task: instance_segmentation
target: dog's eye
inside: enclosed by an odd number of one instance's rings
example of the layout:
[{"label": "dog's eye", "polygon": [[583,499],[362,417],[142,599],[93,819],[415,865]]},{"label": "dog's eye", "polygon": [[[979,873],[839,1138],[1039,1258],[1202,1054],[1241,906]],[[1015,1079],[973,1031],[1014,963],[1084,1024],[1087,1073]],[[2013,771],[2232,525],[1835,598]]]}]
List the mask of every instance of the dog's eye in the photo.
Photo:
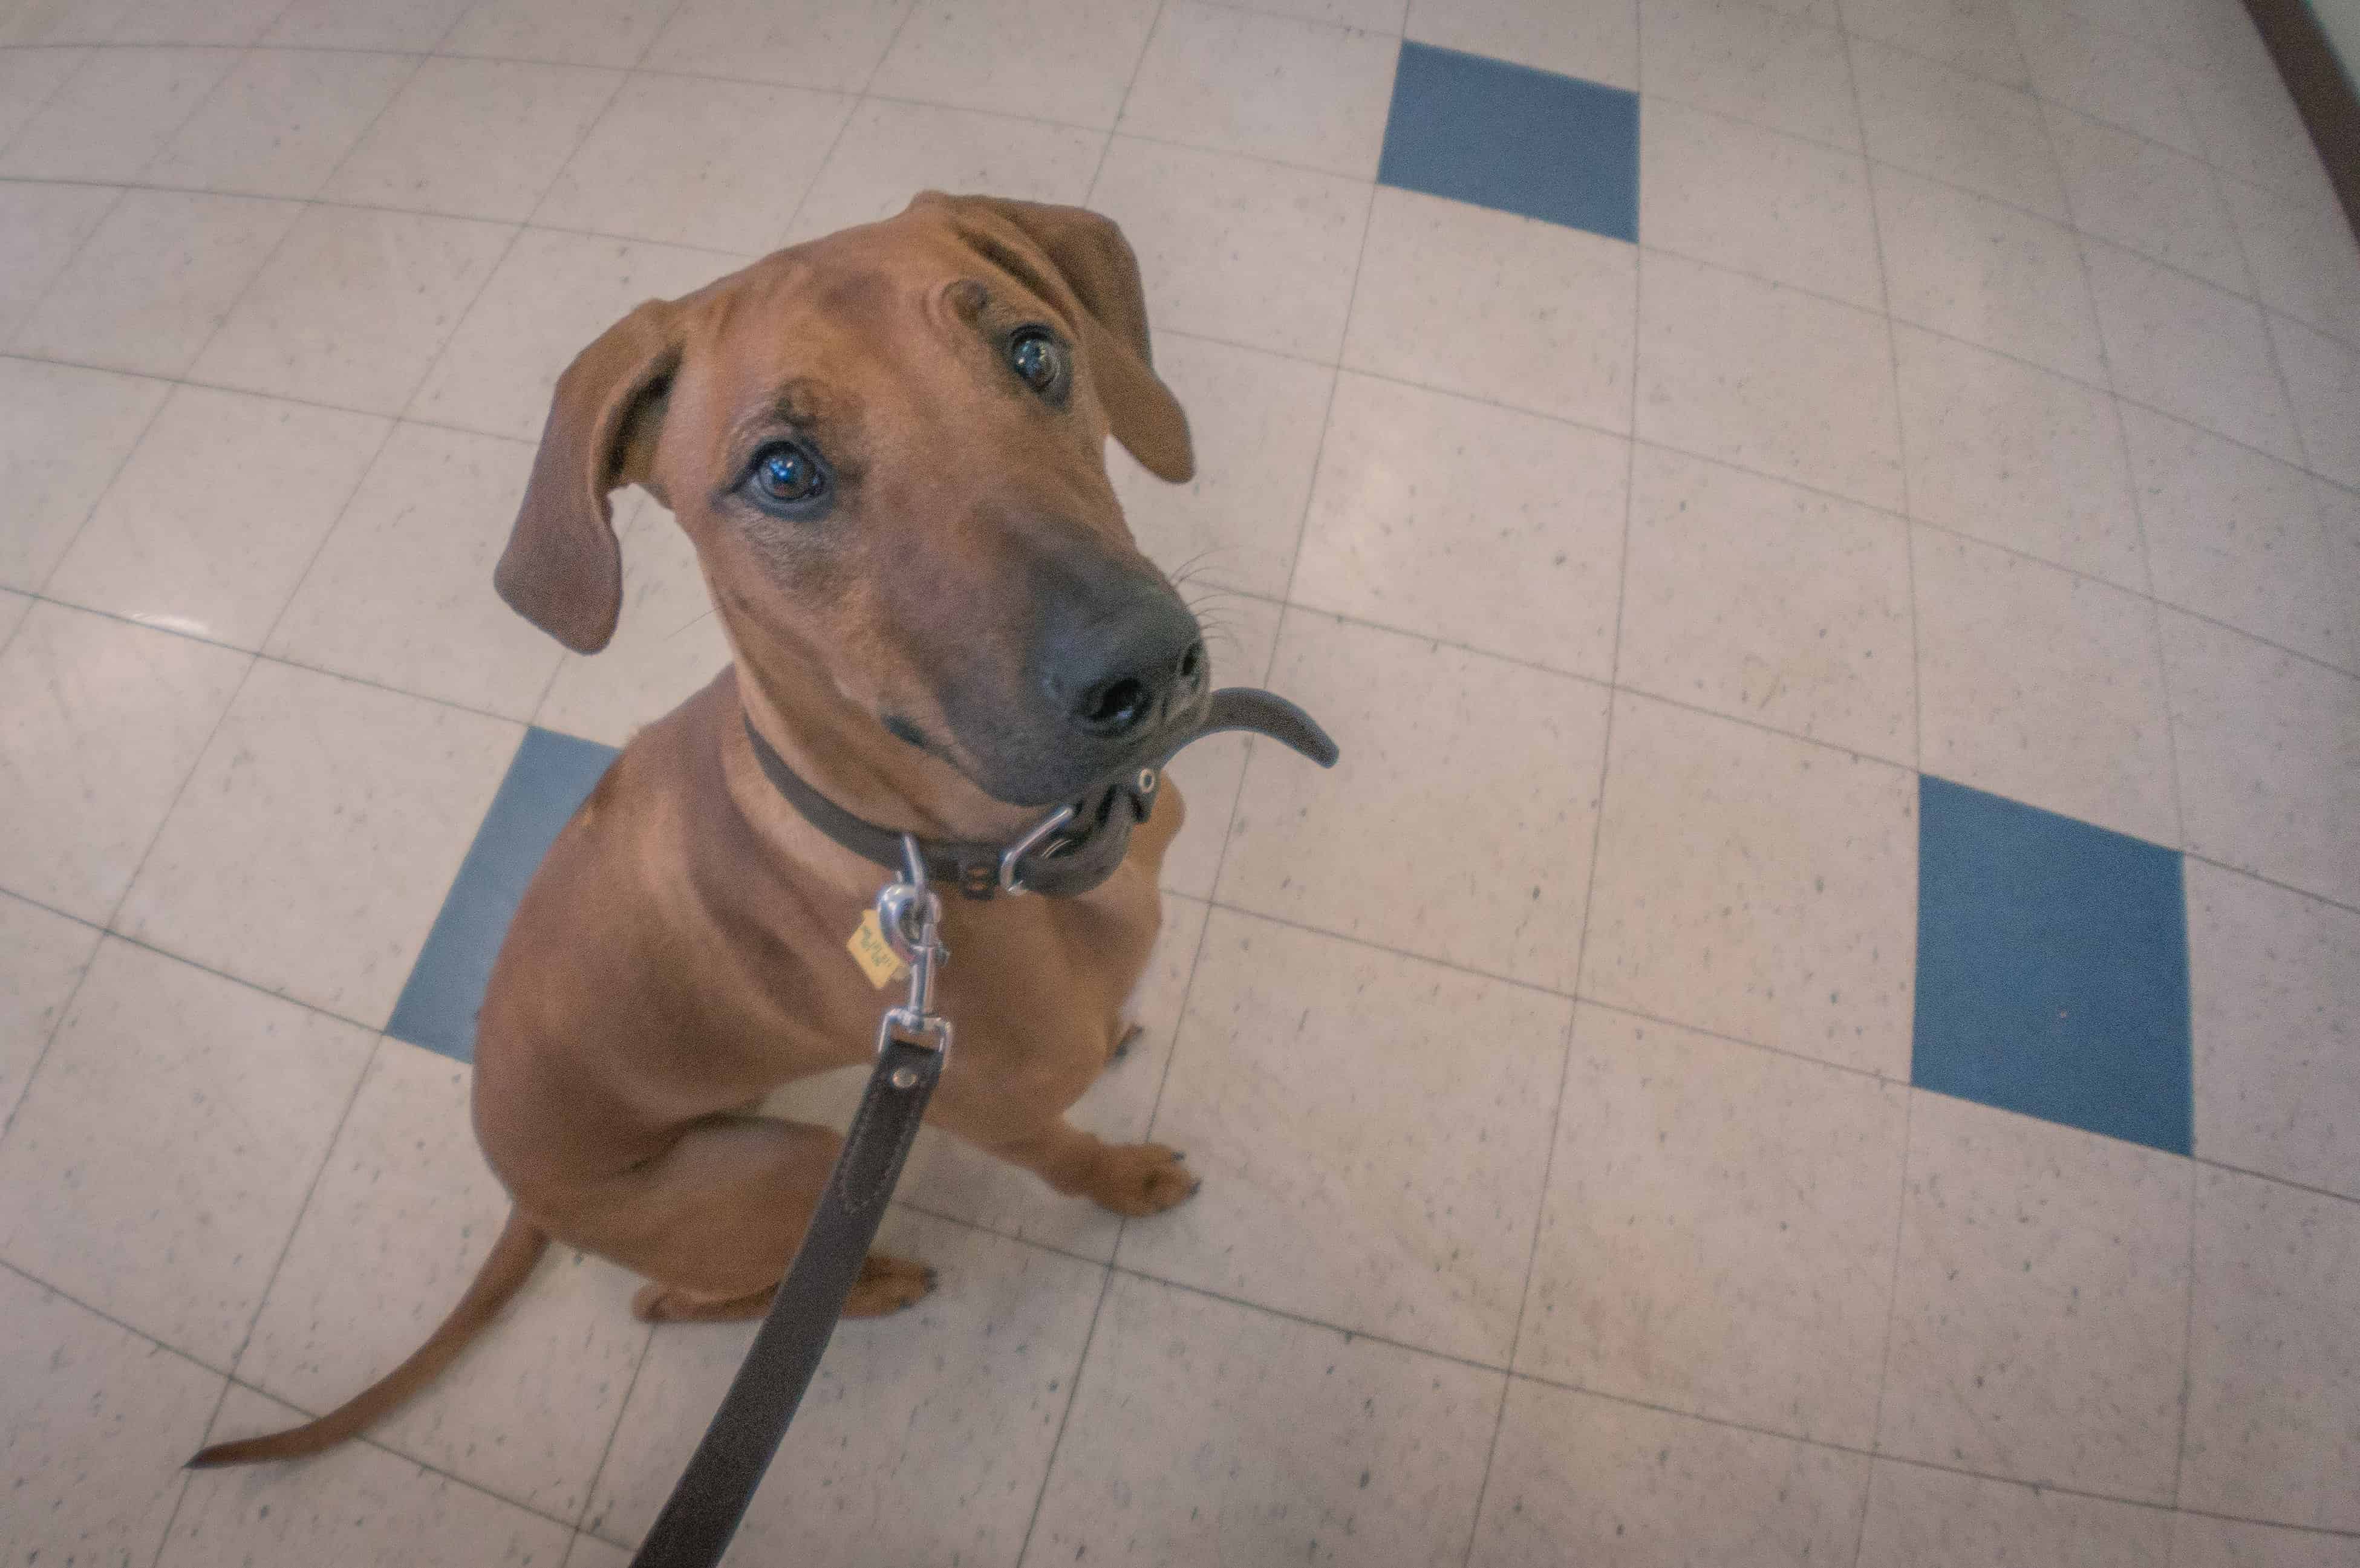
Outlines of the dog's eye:
[{"label": "dog's eye", "polygon": [[1019,333],[1011,343],[1009,357],[1012,368],[1034,391],[1045,393],[1053,389],[1059,380],[1064,363],[1064,350],[1054,339],[1036,329]]},{"label": "dog's eye", "polygon": [[783,505],[806,501],[819,495],[825,487],[825,478],[810,454],[792,443],[779,443],[765,449],[756,456],[750,474],[750,482],[762,497]]}]

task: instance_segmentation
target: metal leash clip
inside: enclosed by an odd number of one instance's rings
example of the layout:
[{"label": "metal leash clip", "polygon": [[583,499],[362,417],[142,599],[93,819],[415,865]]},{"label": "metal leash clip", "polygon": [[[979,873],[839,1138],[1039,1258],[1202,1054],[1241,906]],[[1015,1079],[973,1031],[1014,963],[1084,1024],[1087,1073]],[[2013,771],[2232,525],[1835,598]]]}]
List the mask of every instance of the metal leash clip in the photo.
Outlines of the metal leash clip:
[{"label": "metal leash clip", "polygon": [[[904,1006],[887,1010],[880,1022],[878,1053],[895,1041],[929,1048],[945,1058],[954,1038],[951,1020],[933,1011],[935,970],[949,956],[939,937],[941,901],[929,887],[923,853],[914,834],[901,834],[904,865],[903,878],[880,889],[876,907],[881,933],[909,968],[909,994]],[[907,1089],[916,1083],[916,1074],[905,1067],[893,1076],[894,1087]]]},{"label": "metal leash clip", "polygon": [[1001,854],[999,864],[999,887],[1011,897],[1032,891],[1021,878],[1021,862],[1076,817],[1076,808],[1069,804],[1043,819]]}]

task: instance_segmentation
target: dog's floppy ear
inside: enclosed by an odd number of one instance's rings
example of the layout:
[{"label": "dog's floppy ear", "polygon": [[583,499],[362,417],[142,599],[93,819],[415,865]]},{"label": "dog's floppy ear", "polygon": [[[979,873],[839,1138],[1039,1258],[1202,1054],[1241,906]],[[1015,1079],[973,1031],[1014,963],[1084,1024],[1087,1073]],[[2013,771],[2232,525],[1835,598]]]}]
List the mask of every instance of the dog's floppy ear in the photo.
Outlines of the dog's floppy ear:
[{"label": "dog's floppy ear", "polygon": [[[960,218],[988,215],[1013,227],[1043,255],[1072,291],[1081,308],[1086,346],[1113,434],[1149,471],[1172,483],[1185,483],[1194,474],[1193,450],[1186,418],[1176,398],[1153,371],[1143,288],[1135,255],[1116,223],[1081,208],[996,198],[925,192],[916,202],[944,202]],[[962,231],[988,255],[990,249],[979,224],[967,223]]]},{"label": "dog's floppy ear", "polygon": [[604,648],[615,631],[620,607],[621,567],[608,492],[648,477],[668,387],[680,353],[672,306],[654,299],[639,306],[583,350],[559,379],[524,499],[493,579],[498,593],[512,608],[573,650],[587,654]]}]

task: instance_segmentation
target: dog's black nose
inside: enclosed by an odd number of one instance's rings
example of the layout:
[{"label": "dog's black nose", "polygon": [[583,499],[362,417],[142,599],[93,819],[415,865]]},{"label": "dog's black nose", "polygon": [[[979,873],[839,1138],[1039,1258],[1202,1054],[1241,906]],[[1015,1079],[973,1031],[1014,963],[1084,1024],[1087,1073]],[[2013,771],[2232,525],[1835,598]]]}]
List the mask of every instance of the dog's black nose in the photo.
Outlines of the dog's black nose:
[{"label": "dog's black nose", "polygon": [[1096,749],[1147,739],[1200,699],[1208,682],[1209,666],[1200,627],[1192,613],[1163,580],[1134,564],[1103,557],[1066,556],[1043,572],[1039,593],[1040,629],[1029,658],[1033,677],[1053,717],[1069,737]]},{"label": "dog's black nose", "polygon": [[1074,702],[1074,728],[1096,740],[1125,740],[1154,727],[1204,690],[1204,639],[1196,636],[1196,623],[1190,619],[1185,634],[1137,637],[1110,652],[1106,674],[1082,689],[1080,701]]},{"label": "dog's black nose", "polygon": [[1062,684],[1076,694],[1069,716],[1074,728],[1095,740],[1120,742],[1154,731],[1172,714],[1189,704],[1203,691],[1208,661],[1196,619],[1176,600],[1159,594],[1123,616],[1101,643],[1080,653]]}]

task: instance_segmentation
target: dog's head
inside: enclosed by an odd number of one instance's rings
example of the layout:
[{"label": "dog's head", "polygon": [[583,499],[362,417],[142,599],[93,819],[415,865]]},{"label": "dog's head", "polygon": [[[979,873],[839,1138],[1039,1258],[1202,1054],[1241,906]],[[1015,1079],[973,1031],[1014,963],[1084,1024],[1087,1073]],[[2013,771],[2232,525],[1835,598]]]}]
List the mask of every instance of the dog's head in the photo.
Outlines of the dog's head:
[{"label": "dog's head", "polygon": [[1185,482],[1194,466],[1185,415],[1154,373],[1135,256],[1113,223],[1078,209],[928,192],[896,217],[778,253],[680,300],[645,303],[587,347],[561,377],[525,500],[495,580],[503,599],[572,649],[604,648],[619,615],[621,570],[607,493],[639,482],[672,510],[693,541],[742,666],[814,675],[898,741],[942,758],[998,800],[1032,806],[1066,799],[1196,721],[1210,684],[1200,630],[1170,583],[1134,546],[1104,466],[1109,432],[1158,476]]}]

